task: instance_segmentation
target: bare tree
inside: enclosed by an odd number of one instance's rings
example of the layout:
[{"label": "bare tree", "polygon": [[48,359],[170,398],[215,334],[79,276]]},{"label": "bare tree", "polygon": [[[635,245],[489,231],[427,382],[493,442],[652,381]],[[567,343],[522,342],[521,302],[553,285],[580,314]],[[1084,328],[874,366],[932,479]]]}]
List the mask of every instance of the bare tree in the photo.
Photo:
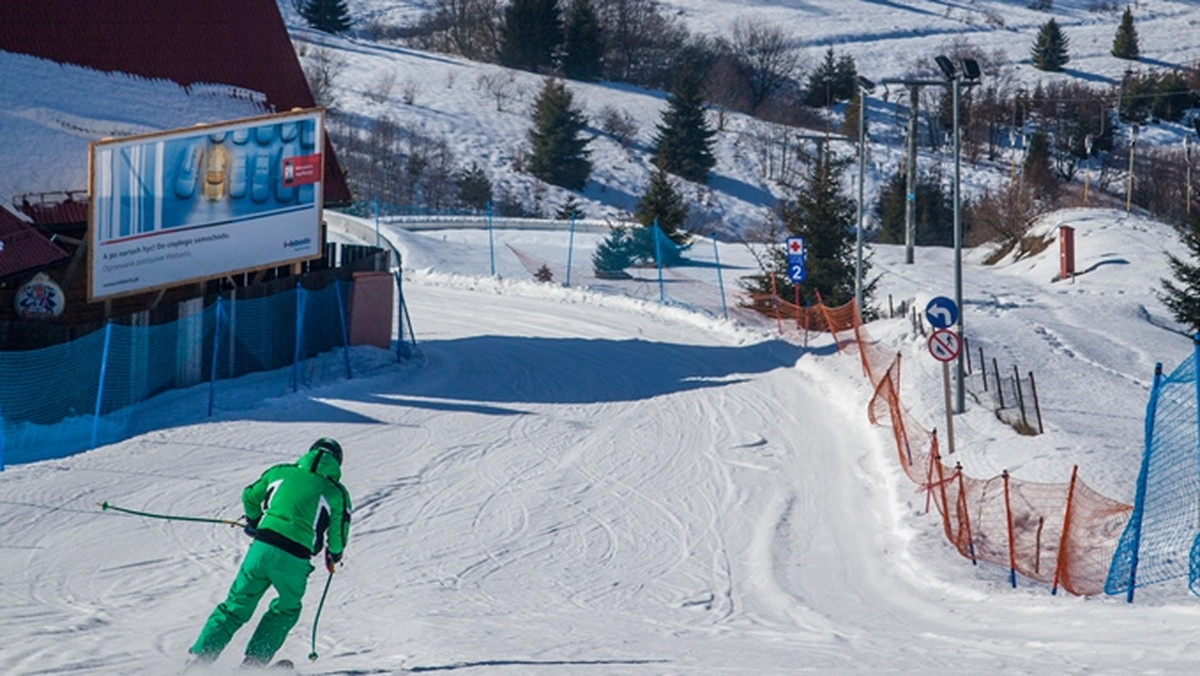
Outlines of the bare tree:
[{"label": "bare tree", "polygon": [[382,103],[386,101],[390,98],[396,82],[396,73],[391,70],[387,70],[377,77],[373,83],[364,94],[375,103]]},{"label": "bare tree", "polygon": [[477,86],[494,99],[497,112],[504,112],[506,106],[519,92],[514,73],[510,71],[482,73],[477,77]]},{"label": "bare tree", "polygon": [[619,81],[648,85],[665,85],[676,55],[686,40],[687,32],[680,22],[664,13],[656,0],[600,0],[595,4],[605,38],[606,50],[604,62],[607,76]]},{"label": "bare tree", "polygon": [[423,39],[416,40],[417,46],[458,54],[472,60],[495,61],[499,42],[498,31],[501,12],[499,0],[436,0],[430,12],[423,20],[422,32],[426,35]]},{"label": "bare tree", "polygon": [[627,111],[617,109],[610,105],[606,105],[601,110],[598,117],[600,130],[611,136],[625,149],[629,149],[636,138],[638,131],[637,119]]},{"label": "bare tree", "polygon": [[297,47],[297,53],[314,99],[318,105],[328,108],[337,108],[336,82],[348,66],[348,59],[340,52],[322,47],[314,47],[301,42]]},{"label": "bare tree", "polygon": [[751,110],[756,109],[789,82],[797,72],[800,61],[799,53],[790,45],[790,41],[778,25],[761,20],[738,19],[733,26],[730,45],[734,55],[746,68]]}]

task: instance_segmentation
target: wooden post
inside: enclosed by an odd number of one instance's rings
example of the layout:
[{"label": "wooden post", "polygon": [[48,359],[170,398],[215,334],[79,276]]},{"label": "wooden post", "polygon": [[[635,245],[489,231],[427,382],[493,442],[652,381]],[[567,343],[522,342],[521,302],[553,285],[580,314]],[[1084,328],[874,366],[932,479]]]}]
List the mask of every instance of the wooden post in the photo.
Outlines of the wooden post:
[{"label": "wooden post", "polygon": [[1034,567],[1035,574],[1040,574],[1040,561],[1041,539],[1045,518],[1039,515],[1035,541],[1035,552]]},{"label": "wooden post", "polygon": [[1002,410],[1004,407],[1004,398],[1001,379],[1000,378],[997,361],[995,357],[992,358],[995,376],[999,406]]},{"label": "wooden post", "polygon": [[800,295],[798,283],[793,285],[794,291],[794,305],[796,309],[796,328],[798,331],[801,327],[800,322],[800,302],[799,304]]},{"label": "wooden post", "polygon": [[934,481],[933,477],[935,464],[939,459],[937,435],[936,427],[932,432],[930,459],[926,474],[925,485],[926,496],[925,513],[928,514],[930,509],[930,504]]},{"label": "wooden post", "polygon": [[977,565],[977,561],[973,544],[973,535],[971,530],[968,506],[966,500],[965,488],[961,462],[955,464],[959,489],[958,504],[958,508],[963,516],[967,533],[967,542],[969,555],[972,561],[973,565]]},{"label": "wooden post", "polygon": [[1019,376],[1019,372],[1015,363],[1013,367],[1014,373],[1014,382],[1022,419],[1022,423],[1028,428],[1028,425],[1022,389],[1020,383]]},{"label": "wooden post", "polygon": [[982,346],[978,348],[979,355],[979,359],[981,366],[983,385],[984,391],[987,392],[988,390],[986,367],[986,363],[984,357]]},{"label": "wooden post", "polygon": [[1056,566],[1053,578],[1052,595],[1056,595],[1059,584],[1065,568],[1068,564],[1067,559],[1067,545],[1071,522],[1074,493],[1079,465],[1074,465],[1068,487],[1066,503],[1064,511],[1062,531],[1060,537]]},{"label": "wooden post", "polygon": [[1029,373],[1029,377],[1031,385],[1031,391],[1038,424],[1038,428],[1039,434],[1044,433],[1043,421],[1040,411],[1040,404],[1036,388],[1034,374],[1031,370]]},{"label": "wooden post", "polygon": [[775,310],[775,314],[777,321],[778,332],[781,336],[783,334],[781,317],[780,315],[779,306],[781,300],[778,294],[777,283],[774,275],[771,275],[772,301]]}]

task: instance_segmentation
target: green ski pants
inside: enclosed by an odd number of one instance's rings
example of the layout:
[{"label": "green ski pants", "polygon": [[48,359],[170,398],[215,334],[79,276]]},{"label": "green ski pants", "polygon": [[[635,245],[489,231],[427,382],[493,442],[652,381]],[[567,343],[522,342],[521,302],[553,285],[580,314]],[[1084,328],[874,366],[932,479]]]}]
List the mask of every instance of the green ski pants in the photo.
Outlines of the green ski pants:
[{"label": "green ski pants", "polygon": [[266,543],[255,541],[250,546],[225,600],[214,609],[196,641],[189,651],[203,661],[215,661],[239,628],[250,619],[266,590],[273,586],[278,594],[262,617],[246,648],[245,655],[255,661],[269,662],[282,645],[288,633],[298,620],[308,577],[314,568],[307,559],[302,559]]}]

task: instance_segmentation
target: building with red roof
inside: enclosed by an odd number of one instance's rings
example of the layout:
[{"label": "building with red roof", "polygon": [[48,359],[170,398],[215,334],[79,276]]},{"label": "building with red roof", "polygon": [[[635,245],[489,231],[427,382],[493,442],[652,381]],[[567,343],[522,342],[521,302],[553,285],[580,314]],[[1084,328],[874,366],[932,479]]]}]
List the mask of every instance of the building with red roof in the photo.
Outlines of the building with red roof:
[{"label": "building with red roof", "polygon": [[[202,2],[163,2],[159,0],[4,0],[5,21],[0,22],[0,50],[96,69],[170,80],[186,88],[198,84],[231,85],[263,94],[267,104],[278,113],[316,105],[275,0],[206,0]],[[347,203],[351,199],[345,178],[330,144],[326,139],[324,193],[326,203]],[[84,186],[47,186],[48,190],[68,190]],[[193,120],[181,120],[179,127],[191,124]]]},{"label": "building with red roof", "polygon": [[[317,107],[275,0],[207,0],[203,2],[163,2],[159,0],[4,0],[5,20],[0,23],[0,51],[28,63],[46,63],[151,82],[174,82],[192,102],[186,111],[164,106],[155,121],[166,129],[230,120],[228,108],[212,108],[205,97],[214,92],[244,92],[256,110],[276,113]],[[63,288],[66,310],[53,323],[81,329],[114,316],[142,311],[219,291],[231,284],[241,286],[297,271],[273,269],[97,303],[88,302],[84,267],[88,220],[88,185],[57,185],[80,182],[88,167],[75,164],[56,177],[51,169],[74,159],[42,152],[36,157],[52,171],[40,165],[36,170],[15,161],[0,169],[34,188],[30,191],[20,188],[0,197],[13,201],[0,210],[0,336],[13,334],[20,322],[12,306],[19,287],[37,272],[45,272]],[[61,109],[84,116],[83,122],[127,119],[91,99],[80,101],[80,91],[48,91],[26,80],[20,89],[10,89],[7,105],[17,105],[15,120],[41,109],[53,113],[56,99],[65,102]],[[324,138],[322,194],[326,205],[348,203],[352,197],[328,137]],[[89,126],[73,126],[80,118],[61,113],[52,119],[41,118],[42,125],[86,144],[109,134]],[[42,149],[20,134],[0,142],[22,144],[27,155]],[[41,98],[24,109],[24,96]],[[45,86],[61,86],[53,75]],[[21,68],[10,76],[32,71]]]},{"label": "building with red roof", "polygon": [[61,262],[69,257],[66,251],[37,231],[33,224],[0,204],[0,280],[28,274]]}]

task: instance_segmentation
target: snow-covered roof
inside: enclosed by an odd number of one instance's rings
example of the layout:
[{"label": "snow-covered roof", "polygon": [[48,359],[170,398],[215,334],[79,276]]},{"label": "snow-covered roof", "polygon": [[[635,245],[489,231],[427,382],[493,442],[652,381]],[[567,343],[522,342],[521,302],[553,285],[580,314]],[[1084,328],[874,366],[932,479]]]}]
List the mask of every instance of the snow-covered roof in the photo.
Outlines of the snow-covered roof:
[{"label": "snow-covered roof", "polygon": [[[86,189],[86,143],[110,136],[173,128],[270,112],[312,107],[316,105],[274,0],[213,0],[202,3],[165,3],[154,0],[10,0],[5,3],[6,21],[0,23],[0,62],[6,75],[5,92],[0,95],[0,156],[21,158],[21,162],[8,164],[0,179],[0,199],[8,201],[23,193]],[[350,196],[333,152],[327,147],[325,196],[332,202],[346,201]]]}]

